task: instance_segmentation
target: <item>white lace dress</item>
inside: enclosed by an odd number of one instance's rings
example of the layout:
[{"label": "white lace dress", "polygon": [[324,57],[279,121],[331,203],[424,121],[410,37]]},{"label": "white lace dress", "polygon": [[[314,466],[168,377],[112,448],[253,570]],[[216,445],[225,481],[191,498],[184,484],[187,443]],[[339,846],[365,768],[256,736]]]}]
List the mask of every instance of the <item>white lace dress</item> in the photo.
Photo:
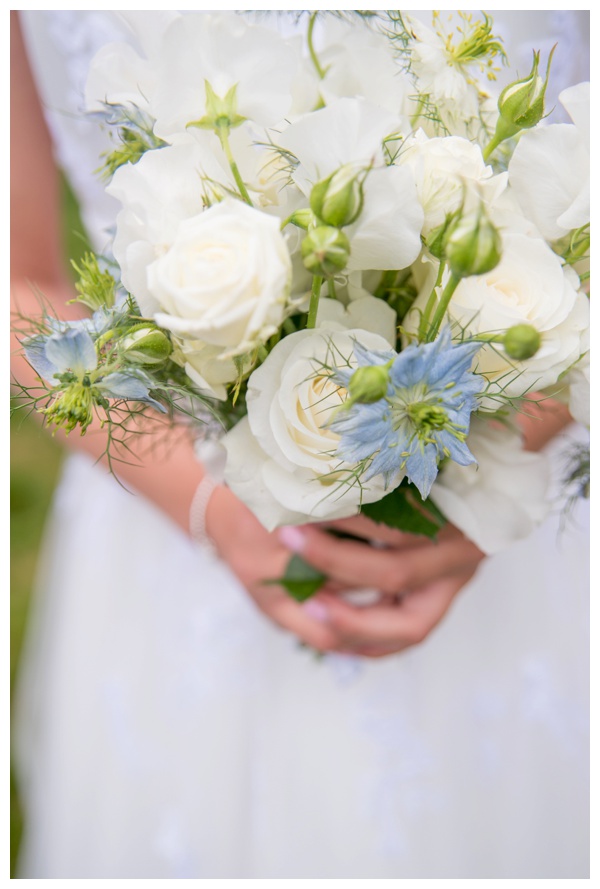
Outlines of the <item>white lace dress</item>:
[{"label": "white lace dress", "polygon": [[[40,568],[39,590],[21,676],[17,724],[17,758],[26,811],[26,831],[20,865],[21,878],[96,878],[585,878],[588,874],[588,572],[587,504],[579,503],[566,530],[560,533],[558,515],[510,551],[486,560],[445,621],[424,644],[405,654],[374,662],[333,655],[318,661],[260,614],[225,565],[199,552],[173,524],[142,498],[126,493],[101,469],[78,457],[69,459],[57,495]],[[101,248],[102,228],[115,212],[92,176],[101,146],[93,126],[61,112],[77,110],[89,59],[102,43],[121,35],[117,16],[96,12],[25,13],[26,36],[55,137],[57,153],[81,200],[85,222]],[[550,40],[554,20],[546,12],[544,37]]]}]

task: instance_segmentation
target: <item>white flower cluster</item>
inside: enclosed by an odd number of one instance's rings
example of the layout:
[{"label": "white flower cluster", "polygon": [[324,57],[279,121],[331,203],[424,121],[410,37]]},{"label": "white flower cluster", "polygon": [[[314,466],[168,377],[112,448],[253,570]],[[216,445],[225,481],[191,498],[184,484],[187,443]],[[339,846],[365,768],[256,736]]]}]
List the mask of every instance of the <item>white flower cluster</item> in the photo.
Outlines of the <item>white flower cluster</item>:
[{"label": "white flower cluster", "polygon": [[[130,120],[138,113],[151,123],[154,143],[117,166],[107,190],[121,202],[113,248],[124,287],[133,295],[143,315],[171,334],[175,359],[203,392],[224,402],[244,385],[248,413],[225,437],[227,482],[268,527],[350,515],[384,495],[390,482],[380,475],[348,485],[354,467],[338,455],[339,436],[329,425],[345,396],[324,369],[356,366],[355,343],[376,354],[430,339],[449,323],[455,341],[482,341],[471,370],[483,380],[478,415],[467,441],[480,466],[449,464],[433,487],[432,499],[485,550],[493,551],[528,532],[544,513],[545,468],[542,458],[522,455],[519,435],[497,430],[485,412],[512,411],[527,394],[573,391],[573,414],[584,416],[589,302],[582,285],[586,270],[571,248],[589,224],[589,86],[583,83],[560,96],[574,123],[524,128],[508,162],[494,164],[485,152],[498,112],[490,113],[490,90],[479,88],[467,55],[415,20],[401,19],[403,42],[389,37],[398,20],[373,26],[326,16],[310,21],[309,37],[280,35],[276,17],[253,22],[236,13],[129,13],[132,41],[103,48],[92,64],[86,95],[89,110]],[[540,342],[531,354],[508,349],[503,337],[508,329],[533,329]],[[481,256],[481,221],[493,232],[494,263]],[[476,217],[473,248],[452,227]],[[487,23],[472,38],[494,54]],[[450,243],[463,264],[453,265]],[[514,503],[518,521],[510,519],[510,503]]]}]

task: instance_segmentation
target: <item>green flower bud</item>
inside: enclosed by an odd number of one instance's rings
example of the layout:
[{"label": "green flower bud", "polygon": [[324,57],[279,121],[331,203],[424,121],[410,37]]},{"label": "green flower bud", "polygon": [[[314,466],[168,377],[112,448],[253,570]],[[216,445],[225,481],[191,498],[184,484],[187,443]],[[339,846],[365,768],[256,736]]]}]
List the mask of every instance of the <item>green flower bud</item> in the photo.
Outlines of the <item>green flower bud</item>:
[{"label": "green flower bud", "polygon": [[456,214],[447,214],[444,222],[430,231],[424,240],[425,245],[431,255],[440,261],[445,255],[445,243],[450,228],[456,217]]},{"label": "green flower bud", "polygon": [[517,324],[508,329],[504,336],[503,342],[504,348],[508,356],[516,360],[525,360],[534,356],[539,349],[541,344],[541,337],[539,332],[532,326],[528,324]]},{"label": "green flower bud", "polygon": [[144,326],[135,330],[125,337],[121,342],[123,353],[128,363],[143,365],[157,365],[162,363],[168,358],[172,351],[172,346],[170,340],[162,331],[155,327]]},{"label": "green flower bud", "polygon": [[362,210],[364,199],[363,191],[364,169],[352,164],[345,164],[327,178],[315,184],[311,191],[310,202],[311,208],[317,217],[328,225],[338,227],[349,225],[357,219]]},{"label": "green flower bud", "polygon": [[316,220],[315,215],[311,209],[307,208],[303,208],[298,210],[291,214],[291,215],[287,221],[302,229],[307,230],[316,224]]},{"label": "green flower bud", "polygon": [[84,304],[93,311],[103,307],[111,308],[114,304],[115,300],[116,281],[108,271],[102,271],[99,265],[97,257],[93,253],[86,252],[78,266],[73,259],[70,264],[78,274],[79,279],[75,286],[79,296],[69,302],[76,302]]},{"label": "green flower bud", "polygon": [[329,278],[344,269],[348,261],[350,250],[349,240],[343,232],[337,228],[330,226],[319,226],[310,231],[303,240],[301,246],[301,252],[305,267],[314,275],[323,275]]},{"label": "green flower bud", "polygon": [[549,55],[545,79],[538,74],[540,51],[534,52],[532,69],[529,75],[525,78],[508,85],[501,93],[498,102],[498,108],[500,115],[497,127],[497,132],[502,134],[502,139],[506,139],[524,129],[530,128],[538,124],[544,116],[544,101],[554,48]]},{"label": "green flower bud", "polygon": [[492,270],[500,262],[502,245],[499,232],[486,215],[481,202],[477,210],[459,217],[451,227],[446,237],[445,254],[453,275],[459,278],[483,274]]},{"label": "green flower bud", "polygon": [[349,401],[353,404],[357,402],[367,404],[376,402],[385,397],[387,392],[389,376],[389,365],[371,365],[357,368],[350,379],[348,389],[350,397]]}]

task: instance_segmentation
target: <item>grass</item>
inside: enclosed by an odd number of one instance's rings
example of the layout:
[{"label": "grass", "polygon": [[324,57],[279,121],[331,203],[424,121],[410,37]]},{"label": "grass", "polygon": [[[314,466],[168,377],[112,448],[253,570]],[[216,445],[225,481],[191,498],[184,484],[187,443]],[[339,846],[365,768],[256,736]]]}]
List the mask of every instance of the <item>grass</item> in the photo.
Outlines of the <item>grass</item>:
[{"label": "grass", "polygon": [[[10,432],[11,461],[10,472],[10,579],[11,587],[10,610],[10,675],[12,692],[23,646],[35,577],[39,549],[47,516],[64,454],[63,450],[36,419],[17,413],[11,417]],[[75,199],[67,184],[63,179],[63,226],[66,255],[78,260],[88,247]],[[10,828],[10,873],[13,878],[23,827],[23,812],[14,774],[11,770]]]}]

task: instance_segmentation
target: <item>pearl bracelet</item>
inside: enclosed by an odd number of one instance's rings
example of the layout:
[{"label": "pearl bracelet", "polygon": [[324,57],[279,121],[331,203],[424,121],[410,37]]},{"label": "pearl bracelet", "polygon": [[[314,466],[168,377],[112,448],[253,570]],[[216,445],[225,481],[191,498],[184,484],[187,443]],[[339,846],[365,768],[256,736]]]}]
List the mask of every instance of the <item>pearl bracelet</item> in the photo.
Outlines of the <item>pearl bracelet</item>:
[{"label": "pearl bracelet", "polygon": [[199,484],[196,490],[191,503],[189,513],[189,525],[190,535],[193,541],[205,550],[217,556],[217,551],[212,541],[209,537],[206,530],[206,513],[209,501],[218,483],[210,474],[206,473]]}]

